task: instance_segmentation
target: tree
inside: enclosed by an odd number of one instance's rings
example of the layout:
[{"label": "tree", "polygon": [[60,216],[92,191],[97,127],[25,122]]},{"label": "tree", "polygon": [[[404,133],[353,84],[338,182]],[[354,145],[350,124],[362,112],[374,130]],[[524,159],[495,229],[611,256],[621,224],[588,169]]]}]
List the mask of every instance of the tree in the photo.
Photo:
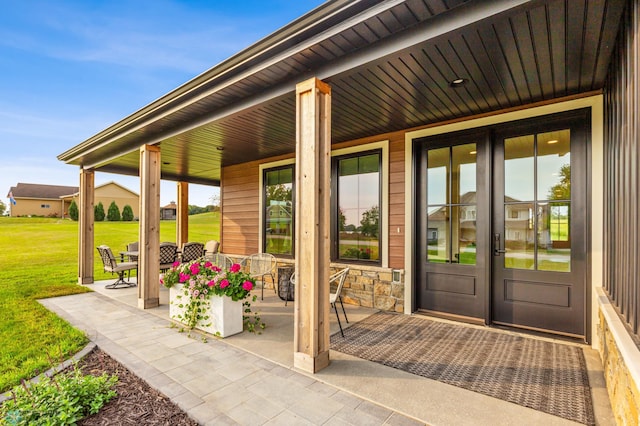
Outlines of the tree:
[{"label": "tree", "polygon": [[363,235],[378,238],[379,230],[379,210],[378,206],[373,206],[372,208],[366,211],[362,215],[361,226],[360,230]]},{"label": "tree", "polygon": [[108,209],[107,218],[108,221],[120,221],[121,217],[120,215],[120,211],[115,201],[112,201]]},{"label": "tree", "polygon": [[104,221],[105,217],[105,214],[104,207],[101,201],[94,208],[94,221],[99,222]]},{"label": "tree", "polygon": [[70,218],[75,221],[78,221],[79,215],[78,207],[74,199],[72,201],[69,207],[68,213]]},{"label": "tree", "polygon": [[550,200],[571,200],[571,171],[570,164],[565,164],[561,166],[559,173],[560,178],[560,182],[549,189],[548,198]]},{"label": "tree", "polygon": [[4,215],[4,214],[6,210],[6,206],[1,200],[0,203],[0,216]]},{"label": "tree", "polygon": [[125,221],[133,221],[134,217],[133,211],[131,206],[126,204],[123,208],[122,213],[122,220]]}]

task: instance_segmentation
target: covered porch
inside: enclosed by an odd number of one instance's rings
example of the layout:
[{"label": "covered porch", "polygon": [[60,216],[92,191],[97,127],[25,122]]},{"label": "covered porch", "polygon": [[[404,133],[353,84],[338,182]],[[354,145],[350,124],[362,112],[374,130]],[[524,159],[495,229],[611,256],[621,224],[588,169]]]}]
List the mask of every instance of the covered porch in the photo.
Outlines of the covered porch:
[{"label": "covered porch", "polygon": [[[477,425],[511,424],[515,418],[522,425],[568,425],[574,422],[526,407],[416,375],[332,350],[330,366],[314,375],[307,375],[293,367],[293,305],[287,305],[271,292],[265,294],[265,300],[254,305],[265,319],[267,327],[260,336],[246,332],[222,340],[209,335],[206,343],[196,333],[191,339],[171,325],[168,313],[168,290],[160,289],[160,306],[142,311],[137,308],[136,288],[109,290],[103,287],[111,281],[100,281],[93,284],[94,293],[43,300],[44,305],[86,332],[94,343],[151,385],[165,394],[202,424],[217,424],[228,416],[236,422],[250,424],[265,422],[323,424],[328,421],[344,424],[444,424]],[[614,423],[603,381],[603,375],[597,352],[582,345],[587,365],[597,424],[608,425]],[[348,306],[346,310],[352,325],[375,313],[373,309]],[[331,324],[331,334],[338,333],[335,319]],[[297,408],[286,408],[290,403]]]}]

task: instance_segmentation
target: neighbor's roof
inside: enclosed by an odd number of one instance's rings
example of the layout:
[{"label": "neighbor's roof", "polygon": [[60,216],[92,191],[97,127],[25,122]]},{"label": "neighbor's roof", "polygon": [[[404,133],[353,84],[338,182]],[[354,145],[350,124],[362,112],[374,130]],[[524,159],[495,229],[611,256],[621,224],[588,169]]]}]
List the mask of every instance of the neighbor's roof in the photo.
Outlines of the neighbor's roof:
[{"label": "neighbor's roof", "polygon": [[17,186],[9,188],[12,193],[14,198],[52,199],[57,199],[64,195],[79,191],[79,187],[51,185],[24,183],[18,183]]},{"label": "neighbor's roof", "polygon": [[[94,188],[94,192],[100,188],[110,185],[115,185],[128,192],[137,197],[139,196],[139,194],[114,181],[109,181],[109,182],[99,185]],[[75,192],[62,195],[61,198],[67,198],[74,197],[79,195],[79,191],[78,187],[75,187]]]}]

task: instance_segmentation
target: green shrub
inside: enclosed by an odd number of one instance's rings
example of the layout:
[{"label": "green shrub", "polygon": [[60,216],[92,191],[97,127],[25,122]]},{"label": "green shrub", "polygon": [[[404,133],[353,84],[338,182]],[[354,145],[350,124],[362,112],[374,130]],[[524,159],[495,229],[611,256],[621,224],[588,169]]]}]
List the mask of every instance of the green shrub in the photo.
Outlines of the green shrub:
[{"label": "green shrub", "polygon": [[133,221],[134,217],[132,208],[130,205],[126,205],[123,207],[122,214],[122,221]]},{"label": "green shrub", "polygon": [[104,207],[101,201],[94,207],[94,221],[98,222],[102,222],[105,218],[105,214]]},{"label": "green shrub", "polygon": [[78,221],[79,215],[78,207],[74,199],[72,201],[69,207],[68,213],[70,218],[75,221]]},{"label": "green shrub", "polygon": [[108,209],[107,218],[108,221],[120,221],[120,211],[115,201],[112,201]]},{"label": "green shrub", "polygon": [[83,375],[80,369],[76,367],[69,372],[61,373],[51,378],[45,377],[40,381],[29,386],[24,383],[11,391],[13,399],[5,401],[0,408],[0,418],[3,424],[14,425],[68,425],[75,424],[83,418],[98,412],[102,406],[112,399],[117,394],[113,388],[118,379],[116,375],[109,376],[105,372],[102,376]]}]

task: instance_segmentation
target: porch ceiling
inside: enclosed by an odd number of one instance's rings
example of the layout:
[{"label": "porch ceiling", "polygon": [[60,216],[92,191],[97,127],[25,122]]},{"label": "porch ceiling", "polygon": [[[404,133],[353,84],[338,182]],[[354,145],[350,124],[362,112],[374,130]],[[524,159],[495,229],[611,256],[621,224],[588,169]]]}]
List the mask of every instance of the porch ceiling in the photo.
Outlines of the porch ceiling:
[{"label": "porch ceiling", "polygon": [[[65,162],[104,171],[138,175],[139,147],[144,144],[160,144],[162,159],[162,178],[209,184],[219,184],[221,167],[293,152],[295,148],[295,84],[315,75],[332,86],[332,139],[334,143],[595,90],[603,87],[625,0],[511,0],[491,1],[440,0],[336,1],[329,2],[113,126],[57,157]],[[450,83],[460,77],[466,81],[461,87],[452,87]]]}]

